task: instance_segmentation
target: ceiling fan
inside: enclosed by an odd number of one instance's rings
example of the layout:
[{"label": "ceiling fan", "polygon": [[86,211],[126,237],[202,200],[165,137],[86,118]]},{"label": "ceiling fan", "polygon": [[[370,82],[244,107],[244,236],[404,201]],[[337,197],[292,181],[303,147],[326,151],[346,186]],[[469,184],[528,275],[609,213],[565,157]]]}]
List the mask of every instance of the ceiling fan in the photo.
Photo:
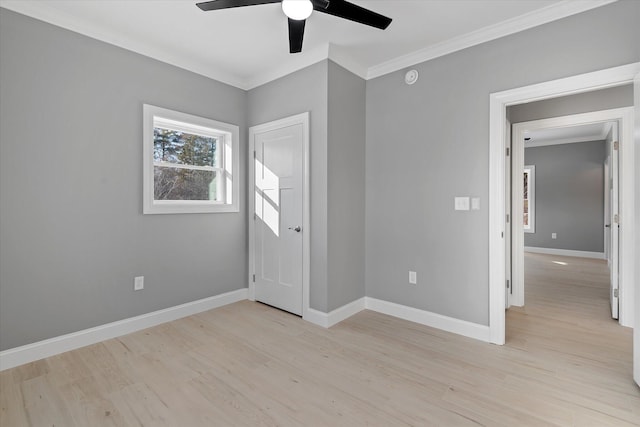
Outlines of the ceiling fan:
[{"label": "ceiling fan", "polygon": [[305,22],[314,10],[332,15],[384,30],[388,27],[392,19],[344,0],[213,0],[204,2],[196,3],[201,10],[206,11],[274,3],[281,3],[283,11],[288,19],[290,53],[298,53],[302,50]]}]

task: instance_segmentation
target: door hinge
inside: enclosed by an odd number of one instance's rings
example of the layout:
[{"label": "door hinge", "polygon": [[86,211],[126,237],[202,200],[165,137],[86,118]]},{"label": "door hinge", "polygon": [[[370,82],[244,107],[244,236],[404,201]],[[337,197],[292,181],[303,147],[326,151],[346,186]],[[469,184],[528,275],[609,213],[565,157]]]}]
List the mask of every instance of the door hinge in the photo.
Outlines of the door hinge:
[{"label": "door hinge", "polygon": [[508,146],[506,149],[506,156],[510,156],[510,149]]},{"label": "door hinge", "polygon": [[619,143],[618,141],[614,141],[613,144],[613,148],[615,151],[619,150]]},{"label": "door hinge", "polygon": [[510,280],[507,279],[506,282],[506,288],[509,289],[510,287]]},{"label": "door hinge", "polygon": [[615,214],[613,218],[614,223],[619,224],[619,215],[617,214]]},{"label": "door hinge", "polygon": [[257,156],[256,151],[254,149],[253,154],[254,160]]},{"label": "door hinge", "polygon": [[253,275],[252,280],[255,284],[255,277],[256,277],[254,273]]},{"label": "door hinge", "polygon": [[509,223],[510,221],[510,215],[508,214],[506,214],[506,223]]},{"label": "door hinge", "polygon": [[617,298],[618,298],[619,294],[619,289],[614,289],[613,292],[614,297]]}]

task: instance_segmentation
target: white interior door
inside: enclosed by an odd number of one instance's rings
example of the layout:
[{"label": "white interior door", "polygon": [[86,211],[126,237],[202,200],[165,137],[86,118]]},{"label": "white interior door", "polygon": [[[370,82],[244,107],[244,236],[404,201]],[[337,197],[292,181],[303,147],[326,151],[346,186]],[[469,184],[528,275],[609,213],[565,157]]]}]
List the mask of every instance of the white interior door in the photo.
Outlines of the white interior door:
[{"label": "white interior door", "polygon": [[511,278],[509,299],[512,306],[524,306],[524,165],[525,167],[524,156],[525,151],[524,144],[526,127],[524,123],[516,123],[512,125],[510,137],[511,155],[509,166],[505,166],[505,174],[509,174],[510,182],[507,186],[510,191],[510,233],[511,238],[510,265]]},{"label": "white interior door", "polygon": [[610,170],[610,208],[611,216],[609,224],[610,226],[610,255],[611,259],[610,266],[610,297],[612,318],[618,319],[619,315],[619,181],[619,148],[619,140],[618,123],[616,122],[612,129],[613,141],[611,145],[609,172]]},{"label": "white interior door", "polygon": [[252,128],[251,135],[254,148],[254,210],[253,245],[255,299],[262,302],[298,315],[302,315],[303,297],[303,241],[302,234],[307,231],[303,229],[303,158],[304,124],[290,124],[274,128],[267,126]]}]

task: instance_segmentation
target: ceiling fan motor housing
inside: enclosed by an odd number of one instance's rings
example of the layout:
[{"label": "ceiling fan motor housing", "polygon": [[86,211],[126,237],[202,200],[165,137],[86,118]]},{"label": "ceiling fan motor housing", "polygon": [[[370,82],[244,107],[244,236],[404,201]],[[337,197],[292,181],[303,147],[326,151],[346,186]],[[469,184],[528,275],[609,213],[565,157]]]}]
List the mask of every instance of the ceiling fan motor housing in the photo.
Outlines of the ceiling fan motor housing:
[{"label": "ceiling fan motor housing", "polygon": [[344,0],[211,0],[195,4],[202,10],[207,11],[275,3],[280,3],[284,13],[288,18],[290,53],[301,53],[304,35],[305,22],[314,10],[384,30],[390,25],[392,19]]}]

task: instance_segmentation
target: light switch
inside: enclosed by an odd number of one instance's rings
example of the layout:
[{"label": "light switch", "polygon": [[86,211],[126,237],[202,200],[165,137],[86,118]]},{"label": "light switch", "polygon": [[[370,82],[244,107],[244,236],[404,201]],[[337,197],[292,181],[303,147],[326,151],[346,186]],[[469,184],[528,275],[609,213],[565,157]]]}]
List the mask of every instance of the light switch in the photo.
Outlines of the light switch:
[{"label": "light switch", "polygon": [[455,197],[454,201],[455,209],[456,210],[468,211],[469,209],[469,204],[470,200],[469,197]]},{"label": "light switch", "polygon": [[471,209],[474,210],[480,210],[480,198],[476,197],[475,197],[471,199]]},{"label": "light switch", "polygon": [[553,239],[557,239],[557,233],[553,232],[551,238]]}]

